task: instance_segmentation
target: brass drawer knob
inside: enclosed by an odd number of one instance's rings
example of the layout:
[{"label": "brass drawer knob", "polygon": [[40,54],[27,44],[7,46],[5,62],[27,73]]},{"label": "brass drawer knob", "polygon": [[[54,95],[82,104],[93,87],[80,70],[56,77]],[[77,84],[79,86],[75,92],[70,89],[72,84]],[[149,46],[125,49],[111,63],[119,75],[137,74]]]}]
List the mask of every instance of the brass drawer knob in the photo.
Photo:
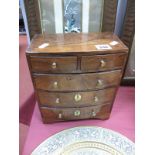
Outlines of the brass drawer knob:
[{"label": "brass drawer knob", "polygon": [[53,62],[52,64],[52,68],[55,69],[57,65],[56,62]]},{"label": "brass drawer knob", "polygon": [[58,98],[57,97],[55,102],[57,103],[60,103],[60,99]]},{"label": "brass drawer knob", "polygon": [[96,95],[94,98],[95,103],[96,102],[98,102],[98,97]]},{"label": "brass drawer knob", "polygon": [[59,113],[58,118],[61,119],[62,117],[62,113]]},{"label": "brass drawer knob", "polygon": [[106,63],[104,62],[106,61],[102,60],[100,61],[101,65],[100,63],[101,67],[104,67]]},{"label": "brass drawer knob", "polygon": [[57,88],[58,86],[58,82],[56,80],[53,84],[54,88]]},{"label": "brass drawer knob", "polygon": [[80,110],[76,110],[75,112],[74,110],[74,116],[80,116]]},{"label": "brass drawer knob", "polygon": [[97,79],[97,86],[102,86],[103,85],[103,81],[99,79],[98,81]]},{"label": "brass drawer knob", "polygon": [[92,116],[95,117],[96,115],[95,111],[92,111]]},{"label": "brass drawer knob", "polygon": [[76,102],[80,101],[82,98],[83,97],[79,94],[76,94],[74,98]]}]

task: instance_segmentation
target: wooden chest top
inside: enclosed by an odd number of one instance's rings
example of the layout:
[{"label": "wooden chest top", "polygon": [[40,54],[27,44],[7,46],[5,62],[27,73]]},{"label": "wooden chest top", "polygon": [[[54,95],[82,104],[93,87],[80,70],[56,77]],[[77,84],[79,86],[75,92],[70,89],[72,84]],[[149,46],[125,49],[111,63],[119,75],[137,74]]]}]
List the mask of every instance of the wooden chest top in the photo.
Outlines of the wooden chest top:
[{"label": "wooden chest top", "polygon": [[[83,33],[73,34],[75,33],[69,34],[60,34],[44,35],[40,34],[35,36],[32,41],[31,44],[27,50],[27,53],[42,53],[65,54],[77,54],[81,53],[84,54],[92,52],[93,53],[99,53],[103,54],[114,53],[126,52],[129,50],[128,49],[117,36],[111,33],[107,32],[103,33]],[[104,47],[104,45],[110,47],[109,49],[107,48],[102,48],[102,44]],[[101,46],[98,48],[95,46],[97,45]]]}]

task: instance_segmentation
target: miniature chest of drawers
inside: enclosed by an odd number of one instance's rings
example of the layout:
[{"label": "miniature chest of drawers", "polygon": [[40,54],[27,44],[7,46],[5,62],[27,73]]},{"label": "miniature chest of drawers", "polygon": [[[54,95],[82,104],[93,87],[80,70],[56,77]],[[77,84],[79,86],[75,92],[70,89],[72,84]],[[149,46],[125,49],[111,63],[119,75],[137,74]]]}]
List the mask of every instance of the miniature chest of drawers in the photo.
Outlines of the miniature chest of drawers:
[{"label": "miniature chest of drawers", "polygon": [[121,80],[128,52],[128,48],[121,42],[117,36],[107,32],[105,33],[94,33],[64,34],[42,35],[37,35],[33,38],[31,43],[27,50],[26,54],[32,79],[36,94],[42,118],[44,123],[50,123],[58,121],[63,121],[87,119],[108,119],[110,115],[117,90]]}]

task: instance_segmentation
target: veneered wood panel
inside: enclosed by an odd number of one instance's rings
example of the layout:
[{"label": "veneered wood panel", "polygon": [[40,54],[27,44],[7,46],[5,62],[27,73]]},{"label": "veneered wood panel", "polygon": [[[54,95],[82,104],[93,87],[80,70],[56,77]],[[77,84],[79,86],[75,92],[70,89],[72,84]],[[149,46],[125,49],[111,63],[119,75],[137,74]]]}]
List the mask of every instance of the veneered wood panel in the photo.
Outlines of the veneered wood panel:
[{"label": "veneered wood panel", "polygon": [[[77,120],[92,118],[90,119],[108,119],[110,115],[110,107],[111,107],[110,103],[106,105],[90,106],[91,107],[74,108],[54,108],[40,107],[40,111],[41,111],[43,117],[42,118],[44,123],[51,123],[57,121]],[[79,115],[75,115],[78,111]],[[60,119],[60,115],[61,113],[61,117]]]},{"label": "veneered wood panel", "polygon": [[[82,33],[74,34],[76,33],[61,34],[41,35],[36,35],[32,41],[30,46],[27,50],[27,53],[39,53],[44,54],[48,53],[55,54],[63,54],[61,53],[68,54],[75,54],[80,53],[84,54],[84,52],[86,53],[90,53],[90,50],[92,54],[92,52],[105,54],[106,53],[110,53],[125,52],[123,51],[128,52],[128,49],[117,36],[112,33],[108,32],[105,32],[101,33]],[[110,49],[98,49],[97,50],[96,45],[109,44],[113,41],[117,41],[118,43],[117,45],[113,46],[112,45]],[[41,45],[44,45],[44,43],[49,43],[44,48],[40,48]]]},{"label": "veneered wood panel", "polygon": [[57,75],[51,74],[42,74],[44,75],[35,74],[33,77],[35,81],[36,87],[38,89],[49,91],[81,91],[81,90],[85,91],[89,90],[102,89],[107,87],[114,86],[118,85],[119,82],[121,77],[121,70],[117,70],[115,71],[111,71],[98,73],[80,74],[61,74]]},{"label": "veneered wood panel", "polygon": [[34,56],[30,57],[31,61],[32,71],[35,72],[46,73],[44,72],[55,73],[71,73],[76,71],[77,67],[77,58],[76,56],[62,57],[35,57],[37,56],[33,57]]},{"label": "veneered wood panel", "polygon": [[[96,91],[84,92],[72,92],[58,93],[42,91],[37,91],[38,97],[39,95],[40,104],[41,106],[56,107],[76,107],[91,106],[96,105],[103,104],[107,102],[112,101],[113,98],[116,90],[116,88],[114,87],[110,88],[109,88],[101,90]],[[80,97],[82,98],[78,101],[75,100],[75,97],[78,95],[82,96]]]},{"label": "veneered wood panel", "polygon": [[83,72],[87,72],[104,71],[114,69],[118,69],[122,68],[125,62],[127,54],[125,53],[121,54],[111,54],[103,55],[87,56],[83,56],[82,58],[81,65],[81,69]]}]

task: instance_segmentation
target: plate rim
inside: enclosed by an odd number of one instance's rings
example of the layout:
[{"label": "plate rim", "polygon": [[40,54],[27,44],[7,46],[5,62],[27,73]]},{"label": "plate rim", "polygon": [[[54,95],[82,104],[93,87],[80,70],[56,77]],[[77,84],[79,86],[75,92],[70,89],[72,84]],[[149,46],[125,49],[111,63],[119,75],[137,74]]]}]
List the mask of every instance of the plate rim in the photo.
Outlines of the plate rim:
[{"label": "plate rim", "polygon": [[30,155],[34,155],[35,151],[40,148],[40,146],[44,145],[46,142],[47,141],[52,138],[56,137],[57,135],[62,134],[67,131],[72,130],[76,128],[101,128],[103,130],[110,131],[110,132],[119,136],[123,138],[129,142],[130,142],[132,146],[135,146],[135,143],[131,140],[122,134],[118,132],[108,128],[106,128],[99,126],[93,126],[85,125],[87,126],[82,125],[84,126],[77,126],[70,128],[65,129],[58,132],[50,136],[44,140],[32,151]]}]

